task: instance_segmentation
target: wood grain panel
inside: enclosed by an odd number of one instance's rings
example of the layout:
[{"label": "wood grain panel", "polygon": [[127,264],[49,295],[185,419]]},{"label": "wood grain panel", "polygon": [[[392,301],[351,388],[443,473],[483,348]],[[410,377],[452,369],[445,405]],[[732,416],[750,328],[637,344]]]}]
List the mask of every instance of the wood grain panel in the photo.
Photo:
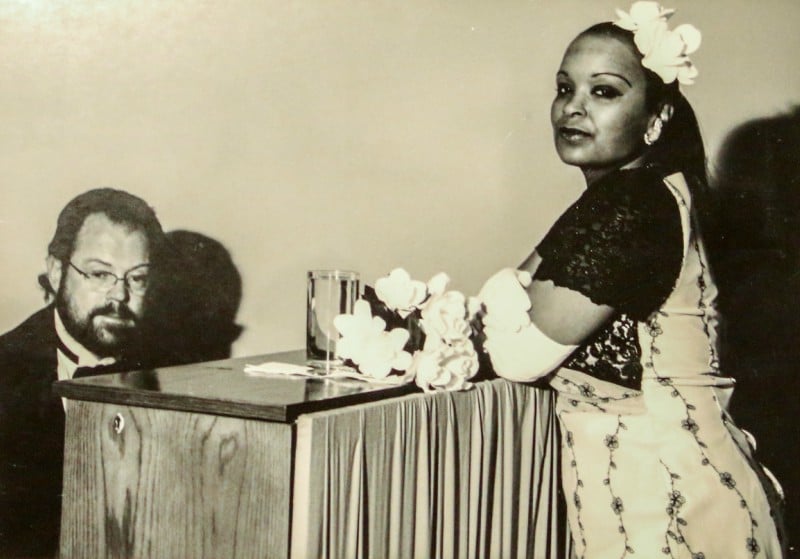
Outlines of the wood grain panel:
[{"label": "wood grain panel", "polygon": [[[61,547],[62,557],[121,557],[154,558],[167,557],[287,558],[288,546],[292,454],[290,425],[193,413],[74,401],[68,403]],[[114,427],[118,413],[125,425],[118,434]]]}]

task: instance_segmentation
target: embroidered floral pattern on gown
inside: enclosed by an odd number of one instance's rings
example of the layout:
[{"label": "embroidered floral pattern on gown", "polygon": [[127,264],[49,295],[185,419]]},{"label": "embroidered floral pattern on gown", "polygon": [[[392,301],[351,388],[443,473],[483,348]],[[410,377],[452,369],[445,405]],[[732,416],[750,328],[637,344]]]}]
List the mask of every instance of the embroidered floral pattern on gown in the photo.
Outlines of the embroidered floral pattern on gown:
[{"label": "embroidered floral pattern on gown", "polygon": [[562,431],[562,473],[575,554],[583,559],[657,557],[698,559],[779,558],[781,551],[769,498],[776,492],[753,457],[751,444],[726,413],[734,382],[718,371],[716,289],[692,215],[691,198],[682,174],[663,178],[656,168],[617,171],[594,184],[556,223],[537,249],[543,260],[534,277],[581,292],[597,303],[613,306],[620,314],[575,352],[550,382],[559,391],[557,411]]}]

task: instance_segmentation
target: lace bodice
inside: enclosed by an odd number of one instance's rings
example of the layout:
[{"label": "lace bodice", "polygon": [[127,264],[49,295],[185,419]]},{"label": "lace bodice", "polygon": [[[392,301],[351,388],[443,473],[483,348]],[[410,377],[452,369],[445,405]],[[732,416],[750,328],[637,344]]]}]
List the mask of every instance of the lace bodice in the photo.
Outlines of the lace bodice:
[{"label": "lace bodice", "polygon": [[679,212],[674,198],[665,185],[660,174],[652,167],[613,172],[591,186],[556,222],[537,248],[543,260],[534,277],[543,280],[552,280],[556,285],[569,288],[584,294],[596,303],[609,305],[640,320],[645,318],[666,300],[680,272],[682,253],[682,232]]},{"label": "lace bodice", "polygon": [[683,245],[680,213],[675,198],[664,183],[661,174],[653,167],[616,171],[592,185],[557,221],[536,249],[543,260],[534,275],[537,280],[551,280],[555,285],[579,292],[598,304],[609,305],[618,311],[611,321],[597,332],[573,354],[565,366],[588,374],[596,378],[631,388],[639,388],[642,376],[641,351],[637,337],[636,321],[643,321],[663,304],[671,292],[680,273],[683,254]]}]

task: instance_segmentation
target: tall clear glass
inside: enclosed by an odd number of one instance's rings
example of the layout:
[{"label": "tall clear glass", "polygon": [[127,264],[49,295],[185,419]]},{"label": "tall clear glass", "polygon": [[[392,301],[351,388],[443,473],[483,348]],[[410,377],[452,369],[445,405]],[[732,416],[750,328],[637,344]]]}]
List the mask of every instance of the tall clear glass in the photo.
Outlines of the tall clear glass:
[{"label": "tall clear glass", "polygon": [[353,312],[354,304],[360,293],[359,273],[353,271],[333,270],[310,270],[307,279],[307,342],[306,347],[308,362],[313,366],[327,368],[334,365],[340,365],[342,361],[338,356],[336,348],[339,335],[333,323],[335,317],[341,314],[349,314]]}]

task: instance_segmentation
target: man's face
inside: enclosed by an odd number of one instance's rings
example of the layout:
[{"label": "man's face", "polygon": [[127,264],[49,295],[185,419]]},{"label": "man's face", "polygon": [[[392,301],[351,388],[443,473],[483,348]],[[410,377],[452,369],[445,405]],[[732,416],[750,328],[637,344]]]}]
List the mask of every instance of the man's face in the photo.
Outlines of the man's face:
[{"label": "man's face", "polygon": [[78,233],[70,261],[62,263],[51,256],[47,261],[51,284],[58,287],[55,303],[61,318],[68,332],[87,349],[102,357],[119,355],[130,343],[137,332],[144,305],[144,293],[131,291],[126,281],[118,281],[111,287],[101,288],[80,272],[93,276],[111,273],[121,279],[127,274],[142,279],[149,269],[149,254],[147,238],[141,230],[131,230],[128,226],[110,221],[104,213],[88,215]]}]

